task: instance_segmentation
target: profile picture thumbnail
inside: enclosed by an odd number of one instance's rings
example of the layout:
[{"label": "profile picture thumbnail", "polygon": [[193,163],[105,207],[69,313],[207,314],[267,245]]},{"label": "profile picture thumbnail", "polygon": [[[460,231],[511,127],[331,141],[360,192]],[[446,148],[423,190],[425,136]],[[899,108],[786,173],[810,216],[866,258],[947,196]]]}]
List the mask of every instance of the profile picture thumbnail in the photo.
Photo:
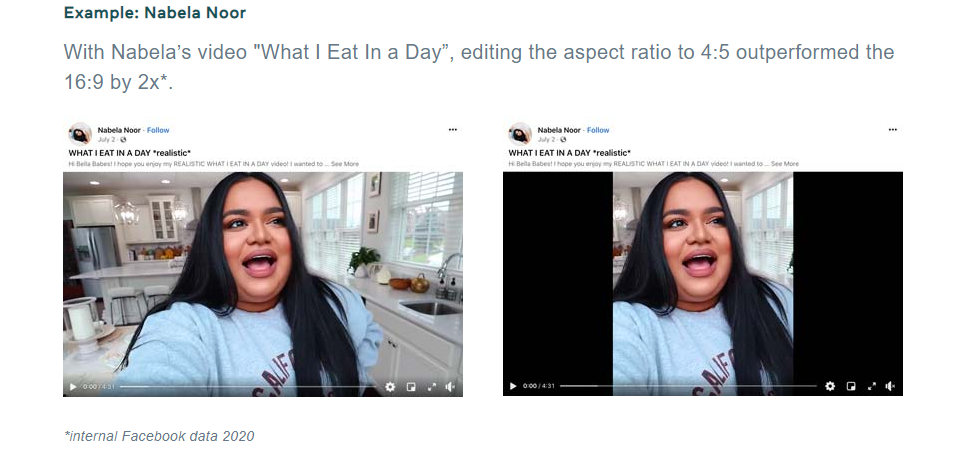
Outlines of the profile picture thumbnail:
[{"label": "profile picture thumbnail", "polygon": [[92,132],[90,127],[84,123],[76,123],[69,128],[69,140],[76,145],[85,145],[89,144],[92,138]]},{"label": "profile picture thumbnail", "polygon": [[527,124],[519,122],[513,125],[509,128],[509,138],[514,144],[522,146],[526,145],[531,141],[532,135],[531,127]]}]

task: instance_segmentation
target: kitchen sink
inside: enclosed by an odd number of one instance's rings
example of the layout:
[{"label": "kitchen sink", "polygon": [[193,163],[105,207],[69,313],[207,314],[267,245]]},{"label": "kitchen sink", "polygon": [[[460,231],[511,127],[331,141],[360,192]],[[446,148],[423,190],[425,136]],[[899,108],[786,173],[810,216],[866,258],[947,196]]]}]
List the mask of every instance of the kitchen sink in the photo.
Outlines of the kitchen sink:
[{"label": "kitchen sink", "polygon": [[409,302],[401,302],[400,305],[416,312],[426,315],[445,315],[460,314],[463,312],[460,308],[437,301],[413,301]]}]

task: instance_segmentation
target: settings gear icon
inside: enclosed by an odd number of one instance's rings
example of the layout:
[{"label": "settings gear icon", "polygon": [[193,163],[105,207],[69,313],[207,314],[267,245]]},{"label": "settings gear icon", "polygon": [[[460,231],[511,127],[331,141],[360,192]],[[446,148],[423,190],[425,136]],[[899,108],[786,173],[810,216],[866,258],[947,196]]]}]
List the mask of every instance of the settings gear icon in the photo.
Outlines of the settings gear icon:
[{"label": "settings gear icon", "polygon": [[835,390],[835,383],[832,381],[828,381],[825,385],[825,389],[830,392]]},{"label": "settings gear icon", "polygon": [[388,392],[394,392],[396,387],[394,383],[393,382],[389,382],[385,384],[385,390]]}]

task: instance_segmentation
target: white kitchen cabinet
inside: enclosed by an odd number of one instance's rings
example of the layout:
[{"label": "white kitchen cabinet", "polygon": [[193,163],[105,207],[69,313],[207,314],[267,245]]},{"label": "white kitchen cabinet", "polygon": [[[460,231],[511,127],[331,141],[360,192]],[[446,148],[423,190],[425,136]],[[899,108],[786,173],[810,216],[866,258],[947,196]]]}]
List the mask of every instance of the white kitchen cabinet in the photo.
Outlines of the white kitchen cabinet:
[{"label": "white kitchen cabinet", "polygon": [[384,384],[395,379],[394,373],[397,363],[397,352],[394,346],[388,342],[401,339],[387,329],[383,329],[383,338],[378,349],[379,353],[377,363],[370,369],[370,375],[378,385],[379,392],[386,395],[384,389]]},{"label": "white kitchen cabinet", "polygon": [[[416,392],[425,395],[432,383],[437,384],[432,394],[440,396],[447,393],[445,387],[447,383],[456,383],[460,378],[461,347],[437,336],[377,305],[368,302],[366,305],[373,315],[375,320],[382,328],[384,336],[379,349],[378,361],[369,373],[377,385],[377,389],[383,396],[410,395],[407,391],[407,383],[412,382],[416,384]],[[386,385],[389,381],[395,384],[394,393],[386,391]]]},{"label": "white kitchen cabinet", "polygon": [[112,225],[116,224],[114,212],[115,197],[107,195],[98,195],[94,196],[82,196],[71,198],[71,205],[75,227],[84,226],[97,226]]},{"label": "white kitchen cabinet", "polygon": [[149,195],[149,216],[153,229],[153,236],[154,242],[171,242],[178,241],[178,232],[176,223],[173,214],[173,210],[175,199],[174,195]]},{"label": "white kitchen cabinet", "polygon": [[[442,388],[451,379],[457,378],[457,370],[453,371],[439,363],[403,338],[399,337],[391,341],[396,352],[396,364],[394,374],[398,381],[405,382],[417,382],[418,391],[425,392],[431,383],[437,383],[437,387]],[[451,378],[454,372],[455,377]]]},{"label": "white kitchen cabinet", "polygon": [[159,230],[151,204],[137,205],[136,206],[139,217],[139,221],[135,224],[122,226],[125,230],[128,244],[149,244],[178,242],[177,236],[177,225],[173,225],[176,229],[174,232],[176,238],[166,237],[158,238],[159,235],[166,236],[165,229]]},{"label": "white kitchen cabinet", "polygon": [[148,205],[136,205],[137,211],[139,218],[138,223],[122,226],[125,232],[126,239],[129,244],[133,244],[150,243],[154,242],[154,229],[152,221],[150,209]]},{"label": "white kitchen cabinet", "polygon": [[136,205],[137,211],[139,218],[138,222],[134,224],[119,226],[124,228],[128,244],[149,244],[178,242],[177,224],[172,220],[172,226],[168,226],[161,224],[165,214],[156,217],[155,209],[164,210],[164,205],[160,205],[156,209],[151,203],[143,205]]}]

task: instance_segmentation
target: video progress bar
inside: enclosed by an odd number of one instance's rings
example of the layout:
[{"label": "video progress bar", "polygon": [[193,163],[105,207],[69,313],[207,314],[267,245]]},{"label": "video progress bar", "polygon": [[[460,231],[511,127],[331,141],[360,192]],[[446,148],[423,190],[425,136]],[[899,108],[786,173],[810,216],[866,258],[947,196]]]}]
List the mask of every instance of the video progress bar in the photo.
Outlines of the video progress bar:
[{"label": "video progress bar", "polygon": [[[672,384],[660,385],[605,385],[561,384],[557,387],[566,388],[662,388],[666,387],[679,388],[693,388],[698,386],[696,384],[684,385],[676,385]],[[771,387],[800,388],[816,388],[820,385],[807,385],[774,385]],[[762,385],[723,385],[720,387],[725,387],[738,388],[745,387],[762,388]]]},{"label": "video progress bar", "polygon": [[[119,385],[118,388],[125,389],[146,389],[169,388],[253,388],[253,385]],[[372,385],[368,386],[324,386],[302,385],[296,385],[295,388],[355,388],[359,389],[377,387]]]}]

